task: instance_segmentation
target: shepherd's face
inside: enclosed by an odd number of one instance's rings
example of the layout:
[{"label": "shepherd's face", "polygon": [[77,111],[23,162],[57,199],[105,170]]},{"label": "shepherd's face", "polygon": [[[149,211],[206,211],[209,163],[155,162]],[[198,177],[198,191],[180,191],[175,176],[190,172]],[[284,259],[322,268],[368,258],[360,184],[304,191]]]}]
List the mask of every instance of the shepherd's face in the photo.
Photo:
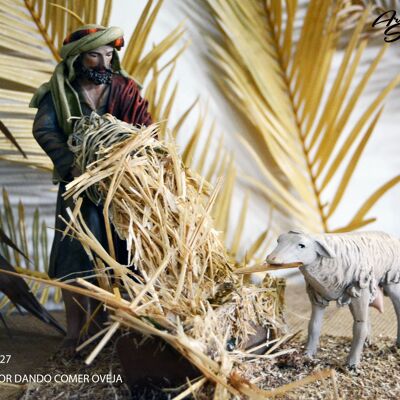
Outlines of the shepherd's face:
[{"label": "shepherd's face", "polygon": [[112,74],[111,64],[113,55],[113,46],[105,45],[84,53],[80,56],[75,64],[75,67],[78,77],[82,79],[86,79],[93,82],[97,85],[104,84],[108,84],[111,82]]},{"label": "shepherd's face", "polygon": [[95,70],[99,72],[105,71],[107,69],[111,69],[111,64],[113,53],[113,46],[106,45],[97,48],[88,52],[83,53],[82,58],[82,62],[83,66],[87,69],[91,69]]}]

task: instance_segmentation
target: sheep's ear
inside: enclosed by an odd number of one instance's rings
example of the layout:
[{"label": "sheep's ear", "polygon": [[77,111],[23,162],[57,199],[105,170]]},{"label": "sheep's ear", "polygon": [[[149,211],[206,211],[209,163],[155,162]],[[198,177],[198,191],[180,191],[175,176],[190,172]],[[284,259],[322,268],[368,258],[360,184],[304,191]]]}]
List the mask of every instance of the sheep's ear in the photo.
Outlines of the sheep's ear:
[{"label": "sheep's ear", "polygon": [[336,256],[335,252],[325,243],[319,240],[315,240],[316,245],[317,249],[316,250],[319,255],[323,257],[331,258],[335,258]]}]

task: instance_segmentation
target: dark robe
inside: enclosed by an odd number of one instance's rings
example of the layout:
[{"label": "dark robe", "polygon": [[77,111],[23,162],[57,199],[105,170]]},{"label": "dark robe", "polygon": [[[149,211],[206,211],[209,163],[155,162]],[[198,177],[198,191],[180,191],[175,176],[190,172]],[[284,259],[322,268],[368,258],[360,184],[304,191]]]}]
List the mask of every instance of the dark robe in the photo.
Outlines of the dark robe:
[{"label": "dark robe", "polygon": [[[51,251],[49,267],[49,274],[50,278],[71,279],[78,277],[86,277],[93,274],[93,267],[87,255],[79,241],[72,239],[68,236],[64,238],[62,233],[65,229],[65,223],[59,218],[59,214],[68,221],[67,207],[74,208],[71,198],[66,200],[61,196],[65,191],[66,184],[72,180],[71,170],[74,160],[74,155],[69,149],[67,143],[67,136],[59,126],[52,98],[49,91],[44,97],[39,106],[33,126],[33,134],[36,140],[53,162],[55,170],[60,178],[56,209],[55,234]],[[106,111],[121,120],[134,125],[147,126],[153,122],[147,109],[149,103],[141,97],[139,89],[135,81],[114,73],[106,106],[101,112]],[[92,232],[105,249],[108,249],[101,204],[97,206],[84,196],[81,211],[87,225]],[[116,248],[117,258],[122,263],[126,263],[126,244],[115,236],[114,244]],[[81,109],[87,115],[91,110],[86,106]]]}]

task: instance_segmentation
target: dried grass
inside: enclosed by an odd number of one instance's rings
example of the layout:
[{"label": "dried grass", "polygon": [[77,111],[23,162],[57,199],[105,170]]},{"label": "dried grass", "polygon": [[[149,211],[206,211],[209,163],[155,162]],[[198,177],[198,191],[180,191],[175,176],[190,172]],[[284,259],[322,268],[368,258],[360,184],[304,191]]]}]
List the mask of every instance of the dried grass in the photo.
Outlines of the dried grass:
[{"label": "dried grass", "polygon": [[[139,130],[108,115],[102,117],[94,114],[79,121],[71,141],[71,147],[77,156],[77,163],[84,173],[68,185],[66,196],[72,196],[78,200],[74,212],[69,212],[68,232],[78,238],[96,264],[100,287],[80,279],[79,283],[94,297],[102,299],[110,312],[113,323],[85,362],[90,363],[120,326],[129,328],[147,335],[159,336],[174,347],[202,372],[205,378],[215,383],[215,398],[244,395],[260,397],[275,394],[258,389],[235,372],[235,366],[246,364],[256,357],[246,346],[257,325],[264,327],[267,334],[265,347],[271,347],[265,358],[270,359],[280,354],[290,353],[290,349],[277,353],[276,337],[281,333],[279,315],[282,302],[281,286],[273,279],[268,277],[263,287],[244,286],[241,277],[234,273],[234,263],[228,256],[219,233],[214,228],[211,212],[221,181],[214,188],[183,165],[173,140],[168,138],[162,142],[157,139],[157,125]],[[106,251],[88,229],[79,211],[82,192],[94,202],[103,204],[110,251]],[[128,265],[122,265],[115,260],[111,236],[112,228],[126,241],[129,252]],[[331,375],[327,374],[308,378],[314,380]]]}]

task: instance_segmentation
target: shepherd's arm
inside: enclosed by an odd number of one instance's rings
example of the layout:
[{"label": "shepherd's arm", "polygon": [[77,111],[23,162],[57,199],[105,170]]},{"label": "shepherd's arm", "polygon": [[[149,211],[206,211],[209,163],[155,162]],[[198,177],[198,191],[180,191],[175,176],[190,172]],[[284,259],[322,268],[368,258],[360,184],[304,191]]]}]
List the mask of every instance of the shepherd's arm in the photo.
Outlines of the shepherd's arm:
[{"label": "shepherd's arm", "polygon": [[71,171],[74,161],[74,156],[67,144],[67,136],[59,126],[56,113],[50,93],[48,93],[43,99],[40,104],[33,125],[33,135],[38,143],[41,147],[51,159],[57,172],[61,179],[67,181],[71,180]]}]

